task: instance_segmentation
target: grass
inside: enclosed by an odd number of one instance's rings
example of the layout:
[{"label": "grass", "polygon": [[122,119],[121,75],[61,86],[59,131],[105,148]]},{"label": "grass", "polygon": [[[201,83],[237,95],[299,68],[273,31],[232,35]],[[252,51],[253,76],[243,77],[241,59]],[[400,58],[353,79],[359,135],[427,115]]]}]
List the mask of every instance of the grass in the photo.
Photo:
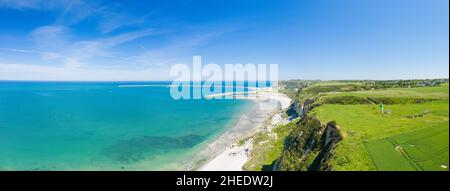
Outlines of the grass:
[{"label": "grass", "polygon": [[252,155],[249,160],[245,163],[244,168],[245,170],[258,171],[268,171],[272,170],[273,164],[280,156],[283,150],[285,137],[286,138],[289,133],[295,126],[296,120],[286,125],[280,125],[274,128],[273,128],[271,132],[265,131],[260,132],[253,136]]},{"label": "grass", "polygon": [[[337,170],[415,170],[439,170],[436,164],[448,164],[448,142],[449,114],[448,85],[444,85],[439,87],[415,88],[399,88],[383,90],[367,91],[348,92],[326,96],[354,95],[371,97],[376,96],[383,97],[403,97],[418,98],[441,99],[439,100],[422,103],[413,103],[389,105],[385,105],[385,110],[390,112],[382,115],[377,105],[355,105],[325,104],[314,109],[309,114],[316,115],[323,122],[335,120],[345,135],[343,141],[339,143],[335,150],[335,157],[332,161],[333,167]],[[416,160],[416,166],[411,166],[410,159],[403,157],[400,152],[393,147],[393,143],[386,140],[394,141],[400,146],[405,153],[416,159],[421,159],[429,157],[433,153],[441,148],[447,148],[447,152],[440,155],[429,160]],[[442,133],[433,138],[420,137],[421,132],[420,129],[433,128],[438,126],[447,130],[447,136],[443,136]],[[416,140],[414,149],[407,145],[411,140]],[[378,162],[383,160],[388,162]]]},{"label": "grass", "polygon": [[334,82],[319,82],[321,83],[316,83],[305,88],[300,95],[302,99],[306,99],[311,98],[319,94],[328,93],[335,94],[333,93],[343,92],[347,92],[356,91],[361,89],[362,84],[358,83],[354,83]]},{"label": "grass", "polygon": [[372,159],[377,170],[396,170],[413,171],[417,170],[415,166],[397,150],[396,150],[394,145],[386,139],[380,139],[374,140],[369,142],[365,144],[367,150],[370,154],[371,159]]},{"label": "grass", "polygon": [[366,147],[369,152],[372,159],[378,170],[448,170],[449,152],[448,144],[449,136],[449,132],[448,123],[440,123],[435,126],[422,129],[411,132],[398,135],[387,138],[370,141],[366,143]]}]

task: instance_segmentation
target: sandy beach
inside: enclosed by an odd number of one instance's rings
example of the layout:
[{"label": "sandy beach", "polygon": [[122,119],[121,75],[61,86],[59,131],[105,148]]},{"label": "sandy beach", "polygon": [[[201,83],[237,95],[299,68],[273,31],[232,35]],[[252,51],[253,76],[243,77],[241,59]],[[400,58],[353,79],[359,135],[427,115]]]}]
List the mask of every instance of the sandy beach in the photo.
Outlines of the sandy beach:
[{"label": "sandy beach", "polygon": [[204,156],[210,156],[205,159],[206,162],[201,167],[194,170],[205,171],[241,171],[243,166],[249,158],[249,155],[251,151],[252,139],[250,138],[244,141],[240,141],[260,131],[268,128],[272,128],[279,124],[283,124],[287,123],[287,119],[283,119],[282,112],[289,107],[291,101],[292,100],[285,95],[277,92],[273,92],[269,90],[258,92],[258,96],[254,100],[257,105],[251,112],[242,116],[236,125],[218,138],[205,149],[201,155]]}]

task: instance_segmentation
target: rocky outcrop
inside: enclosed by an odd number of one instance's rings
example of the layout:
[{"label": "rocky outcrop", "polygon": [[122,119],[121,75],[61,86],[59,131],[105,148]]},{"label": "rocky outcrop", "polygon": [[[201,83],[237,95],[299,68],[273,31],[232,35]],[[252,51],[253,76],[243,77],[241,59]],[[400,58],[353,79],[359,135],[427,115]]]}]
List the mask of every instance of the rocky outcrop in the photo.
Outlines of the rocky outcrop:
[{"label": "rocky outcrop", "polygon": [[313,171],[329,171],[333,170],[332,166],[331,166],[329,161],[333,158],[334,154],[333,151],[337,143],[342,140],[342,136],[340,133],[339,129],[337,127],[335,122],[329,122],[324,130],[321,141],[321,145],[319,146],[320,150],[320,151],[312,163],[308,168],[308,170]]},{"label": "rocky outcrop", "polygon": [[298,98],[293,102],[287,112],[290,117],[300,117],[300,121],[296,124],[296,128],[292,129],[285,141],[283,152],[278,160],[273,164],[273,170],[288,171],[329,171],[333,170],[330,160],[334,157],[334,149],[338,143],[338,142],[342,140],[342,136],[334,121],[324,124],[317,118],[313,116],[309,116],[308,112],[321,104],[320,96],[315,97],[302,100]]},{"label": "rocky outcrop", "polygon": [[281,156],[276,162],[274,166],[274,170],[289,171],[317,171],[332,170],[329,160],[333,158],[333,150],[338,142],[343,139],[334,121],[324,125],[316,117],[306,116],[297,123],[297,128],[293,129],[285,141],[285,147]]},{"label": "rocky outcrop", "polygon": [[295,110],[296,116],[303,118],[304,118],[310,110],[311,110],[315,107],[319,105],[315,104],[315,100],[313,99],[306,99],[305,101],[297,100],[294,101],[290,107],[294,112]]}]

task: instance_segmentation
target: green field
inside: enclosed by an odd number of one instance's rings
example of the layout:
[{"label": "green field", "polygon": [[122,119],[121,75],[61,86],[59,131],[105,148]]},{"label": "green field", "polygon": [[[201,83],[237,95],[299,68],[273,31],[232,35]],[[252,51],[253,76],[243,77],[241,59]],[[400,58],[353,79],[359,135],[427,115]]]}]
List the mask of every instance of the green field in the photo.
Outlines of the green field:
[{"label": "green field", "polygon": [[449,132],[448,123],[442,123],[432,127],[430,127],[382,139],[369,141],[370,142],[365,143],[367,149],[377,169],[386,171],[387,170],[448,170],[449,152],[448,142],[449,138]]},{"label": "green field", "polygon": [[393,98],[412,98],[431,99],[431,101],[420,103],[413,103],[385,105],[385,114],[381,113],[379,106],[371,103],[359,104],[329,104],[325,103],[311,111],[309,115],[316,115],[323,123],[335,120],[343,133],[344,138],[335,149],[335,158],[331,161],[333,166],[337,170],[448,170],[448,149],[449,140],[448,136],[449,118],[448,84],[437,87],[411,88],[396,88],[383,90],[359,91],[326,94],[325,97],[343,97],[347,96]]},{"label": "green field", "polygon": [[436,87],[431,87],[409,88],[394,88],[382,90],[355,91],[352,92],[332,93],[331,96],[351,96],[372,97],[377,97],[400,98],[413,98],[436,99],[449,99],[448,84],[447,84]]}]

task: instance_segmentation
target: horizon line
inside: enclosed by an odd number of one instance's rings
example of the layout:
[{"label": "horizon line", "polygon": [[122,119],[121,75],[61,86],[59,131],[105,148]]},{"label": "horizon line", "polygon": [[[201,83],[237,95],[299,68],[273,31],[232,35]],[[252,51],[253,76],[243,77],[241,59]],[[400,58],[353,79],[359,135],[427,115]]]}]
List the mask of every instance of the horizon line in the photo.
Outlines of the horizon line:
[{"label": "horizon line", "polygon": [[[10,80],[0,79],[0,82],[174,82],[174,80]],[[313,79],[297,79],[277,80],[280,81],[385,81],[406,80],[440,80],[444,79],[445,80],[449,80],[449,77],[439,77],[435,78],[420,78],[398,79],[333,79],[329,80]],[[188,82],[206,82],[204,81],[185,81]],[[241,81],[233,81],[236,82],[243,82]],[[266,81],[270,83],[270,80]],[[245,82],[250,82],[248,81],[242,81]],[[221,81],[224,82],[228,82],[226,81]]]}]

